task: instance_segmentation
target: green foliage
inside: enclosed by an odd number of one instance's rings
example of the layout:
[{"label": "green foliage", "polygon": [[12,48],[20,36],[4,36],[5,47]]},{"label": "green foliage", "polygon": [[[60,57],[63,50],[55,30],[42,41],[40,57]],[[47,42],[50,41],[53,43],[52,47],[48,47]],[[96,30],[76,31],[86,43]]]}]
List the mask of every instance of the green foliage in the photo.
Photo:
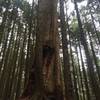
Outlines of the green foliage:
[{"label": "green foliage", "polygon": [[70,25],[71,25],[71,27],[74,33],[77,33],[78,31],[78,23],[76,18],[73,18],[73,19]]},{"label": "green foliage", "polygon": [[76,38],[77,40],[79,35],[77,34],[79,34],[79,30],[77,18],[76,20],[75,16],[71,22],[70,26],[71,32],[71,34],[70,34],[74,41],[72,42],[76,41]]}]

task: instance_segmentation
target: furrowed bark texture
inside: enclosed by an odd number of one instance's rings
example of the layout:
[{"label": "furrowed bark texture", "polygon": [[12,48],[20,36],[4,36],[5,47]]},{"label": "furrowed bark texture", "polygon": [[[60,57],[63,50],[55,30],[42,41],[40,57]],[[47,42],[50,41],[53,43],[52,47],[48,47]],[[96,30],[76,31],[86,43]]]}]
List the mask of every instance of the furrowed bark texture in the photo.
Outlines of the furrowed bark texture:
[{"label": "furrowed bark texture", "polygon": [[[48,97],[48,99],[59,100],[63,100],[61,85],[61,76],[60,67],[59,50],[59,42],[57,22],[57,0],[39,0],[38,11],[38,22],[36,38],[36,42],[35,55],[32,68],[31,67],[28,83],[24,92],[23,92],[22,96],[20,100],[30,100],[31,96],[33,98],[32,100],[47,100]],[[36,96],[37,95],[39,96]]]}]

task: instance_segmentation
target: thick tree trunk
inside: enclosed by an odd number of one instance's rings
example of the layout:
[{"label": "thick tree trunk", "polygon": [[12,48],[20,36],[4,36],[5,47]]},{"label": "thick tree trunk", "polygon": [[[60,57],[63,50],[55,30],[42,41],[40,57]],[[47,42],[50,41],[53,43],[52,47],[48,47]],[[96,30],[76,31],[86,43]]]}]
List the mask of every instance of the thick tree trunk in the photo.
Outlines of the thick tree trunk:
[{"label": "thick tree trunk", "polygon": [[[39,0],[38,11],[38,24],[37,28],[36,41],[35,56],[32,68],[30,71],[30,73],[28,83],[25,90],[22,95],[21,99],[19,100],[29,100],[31,96],[33,99],[34,100],[45,100],[49,99],[58,100],[64,100],[60,97],[62,97],[62,92],[60,84],[60,69],[59,52],[59,46],[57,30],[57,0]],[[55,71],[53,70],[54,68],[55,70]]]}]

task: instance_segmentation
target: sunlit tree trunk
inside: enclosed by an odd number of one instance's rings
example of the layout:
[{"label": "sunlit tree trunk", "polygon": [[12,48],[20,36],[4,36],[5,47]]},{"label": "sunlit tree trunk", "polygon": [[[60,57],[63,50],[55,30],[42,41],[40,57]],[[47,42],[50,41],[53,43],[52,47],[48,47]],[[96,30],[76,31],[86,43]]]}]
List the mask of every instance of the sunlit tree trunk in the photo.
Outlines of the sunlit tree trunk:
[{"label": "sunlit tree trunk", "polygon": [[82,25],[79,12],[78,9],[77,3],[76,0],[74,0],[75,8],[77,15],[78,23],[80,30],[80,40],[82,45],[83,45],[87,60],[87,64],[88,68],[89,77],[92,89],[95,95],[96,99],[97,100],[99,100],[100,98],[99,92],[100,94],[100,88],[96,79],[96,74],[95,76],[94,68],[91,55],[89,50],[88,45],[86,41],[85,35],[82,28]]},{"label": "sunlit tree trunk", "polygon": [[66,25],[65,21],[64,6],[64,0],[60,0],[60,14],[61,24],[61,28],[62,42],[63,56],[63,67],[64,67],[63,71],[64,77],[65,91],[66,100],[74,100],[75,99],[74,96],[73,87],[71,78],[71,74],[70,67],[71,69],[69,56],[68,49],[68,43],[67,36]]},{"label": "sunlit tree trunk", "polygon": [[98,40],[98,44],[100,45],[100,38],[96,28],[94,20],[94,16],[92,15],[91,8],[89,8],[90,10],[90,12],[92,23],[94,30],[94,32]]},{"label": "sunlit tree trunk", "polygon": [[[78,66],[79,68],[78,68],[78,72],[79,72],[79,80],[80,80],[81,87],[80,88],[82,90],[82,97],[83,97],[83,100],[85,100],[85,91],[84,91],[83,76],[82,76],[81,65],[80,65],[80,59],[79,58],[78,50],[77,47],[79,47],[76,45],[75,49],[76,49],[77,61],[78,61]],[[82,89],[81,88],[82,88]]]},{"label": "sunlit tree trunk", "polygon": [[76,78],[76,74],[74,62],[72,51],[72,44],[70,40],[70,55],[71,63],[73,74],[73,80],[74,88],[75,96],[75,100],[79,100],[79,94],[77,82]]},{"label": "sunlit tree trunk", "polygon": [[82,67],[84,79],[85,89],[86,87],[86,92],[87,100],[91,100],[90,97],[90,93],[88,83],[87,73],[86,73],[83,60],[81,49],[81,46],[79,42],[79,50],[80,56]]},{"label": "sunlit tree trunk", "polygon": [[92,40],[90,33],[91,32],[88,32],[90,43],[91,49],[93,56],[94,61],[96,68],[99,80],[100,83],[100,67],[99,69],[100,66],[99,66],[97,58],[95,52]]}]

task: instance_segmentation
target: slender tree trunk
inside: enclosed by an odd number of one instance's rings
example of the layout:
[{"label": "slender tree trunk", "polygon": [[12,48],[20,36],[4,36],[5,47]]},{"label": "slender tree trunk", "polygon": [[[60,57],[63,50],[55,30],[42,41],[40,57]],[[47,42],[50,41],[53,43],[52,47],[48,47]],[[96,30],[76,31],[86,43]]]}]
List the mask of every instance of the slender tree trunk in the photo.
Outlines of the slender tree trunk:
[{"label": "slender tree trunk", "polygon": [[27,67],[27,66],[31,66],[30,61],[30,48],[31,40],[32,30],[33,24],[32,26],[33,13],[34,9],[33,11],[34,7],[34,0],[33,0],[32,4],[32,8],[30,12],[29,21],[29,28],[28,37],[27,50],[26,62],[26,67],[25,76],[25,84],[27,84],[29,73],[29,69],[31,68]]},{"label": "slender tree trunk", "polygon": [[60,14],[61,24],[61,28],[62,42],[63,56],[63,62],[64,70],[63,68],[64,77],[65,91],[66,100],[74,100],[75,99],[74,96],[73,87],[71,78],[70,63],[68,49],[68,43],[67,36],[66,25],[65,21],[64,8],[64,0],[60,0]]},{"label": "slender tree trunk", "polygon": [[91,56],[90,52],[88,48],[88,45],[86,41],[85,35],[82,28],[82,25],[79,12],[78,9],[77,3],[76,0],[74,0],[75,8],[77,15],[78,22],[80,31],[80,40],[82,45],[83,45],[85,52],[87,60],[87,64],[88,68],[89,72],[88,70],[90,82],[94,93],[96,98],[96,100],[99,100],[100,98],[100,94],[99,96],[100,91],[100,87],[98,86],[98,82],[97,82],[94,70],[94,68]]},{"label": "slender tree trunk", "polygon": [[79,69],[78,67],[79,77],[80,75],[79,79],[80,77],[80,81],[81,87],[79,88],[83,88],[80,90],[82,90],[82,94],[83,100],[85,100],[85,94],[83,81],[82,73],[81,69],[79,56],[78,53],[79,53],[77,49],[77,44],[75,48],[76,50],[76,52],[78,64]]},{"label": "slender tree trunk", "polygon": [[98,63],[96,55],[94,49],[93,44],[90,33],[88,32],[90,43],[91,49],[93,56],[94,62],[96,66],[97,73],[98,75],[99,81],[100,83],[100,67]]},{"label": "slender tree trunk", "polygon": [[86,90],[87,100],[91,100],[90,97],[90,93],[89,89],[87,76],[84,65],[82,54],[81,50],[81,46],[79,42],[79,50],[80,56],[82,67],[84,77]]},{"label": "slender tree trunk", "polygon": [[[0,91],[3,91],[3,88],[5,85],[5,83],[7,79],[6,76],[7,78],[7,72],[6,71],[8,70],[8,66],[5,65],[8,64],[8,60],[10,53],[10,47],[12,43],[14,33],[13,35],[13,33],[15,25],[15,21],[13,24],[13,26],[10,39],[9,42],[8,48],[6,48],[7,50],[5,53],[4,51],[5,55],[3,59],[3,63],[2,61],[3,65],[2,63],[3,67],[3,70],[1,76],[1,78],[2,82],[1,80],[0,84],[2,84],[2,88],[1,86]],[[1,96],[3,92],[0,94]]]},{"label": "slender tree trunk", "polygon": [[94,16],[92,15],[91,8],[88,9],[90,9],[90,13],[92,22],[94,29],[94,33],[95,33],[98,40],[99,46],[100,44],[100,38],[96,28],[94,20]]},{"label": "slender tree trunk", "polygon": [[79,94],[77,85],[76,74],[74,62],[72,51],[72,47],[71,42],[70,40],[70,50],[71,62],[72,67],[73,71],[73,79],[74,87],[75,91],[74,89],[75,95],[75,100],[79,100]]},{"label": "slender tree trunk", "polygon": [[0,43],[1,43],[3,35],[4,35],[4,28],[5,30],[7,20],[8,14],[10,3],[10,1],[8,1],[5,11],[3,15],[2,24],[1,22],[0,29],[0,35],[1,33],[0,38]]}]

